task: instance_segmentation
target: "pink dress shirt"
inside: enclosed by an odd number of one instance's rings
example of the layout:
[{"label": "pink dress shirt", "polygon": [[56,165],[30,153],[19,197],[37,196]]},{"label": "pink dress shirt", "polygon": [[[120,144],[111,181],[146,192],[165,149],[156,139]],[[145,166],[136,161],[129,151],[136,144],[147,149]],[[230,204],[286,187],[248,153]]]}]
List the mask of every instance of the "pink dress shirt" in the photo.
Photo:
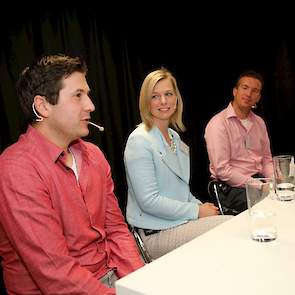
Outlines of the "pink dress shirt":
[{"label": "pink dress shirt", "polygon": [[231,103],[228,106],[228,107],[213,117],[206,126],[205,133],[205,137],[210,164],[211,177],[225,182],[234,187],[243,187],[246,182],[253,174],[260,173],[267,177],[273,177],[273,169],[272,158],[269,139],[266,127],[263,119],[255,114],[251,111],[247,118],[250,126],[246,129],[236,115]]},{"label": "pink dress shirt", "polygon": [[70,146],[77,162],[79,182],[76,178],[74,172],[65,165],[65,157],[63,151],[43,137],[37,130],[30,126],[25,134],[21,136],[18,142],[4,151],[0,158],[0,254],[3,258],[2,264],[4,271],[4,278],[6,287],[9,294],[97,294],[115,294],[115,290],[108,288],[98,280],[110,270],[114,268],[119,278],[137,269],[143,265],[135,243],[129,232],[113,192],[113,183],[109,165],[102,153],[95,145],[78,140]]}]

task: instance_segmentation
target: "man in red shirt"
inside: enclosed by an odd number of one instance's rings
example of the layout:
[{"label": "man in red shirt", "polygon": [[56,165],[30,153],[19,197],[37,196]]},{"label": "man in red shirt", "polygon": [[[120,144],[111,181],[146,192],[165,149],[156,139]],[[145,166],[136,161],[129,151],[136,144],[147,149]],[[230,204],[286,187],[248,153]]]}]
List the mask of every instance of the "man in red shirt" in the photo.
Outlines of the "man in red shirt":
[{"label": "man in red shirt", "polygon": [[119,208],[113,189],[110,166],[98,147],[79,138],[88,135],[88,125],[91,113],[95,108],[89,96],[90,90],[86,80],[87,66],[81,58],[62,55],[53,55],[44,57],[23,71],[17,84],[17,90],[24,113],[30,124],[25,134],[20,137],[17,143],[6,149],[0,157],[0,253],[2,260],[4,279],[8,294],[115,294],[114,281],[141,267],[143,264],[134,241],[129,231]]}]

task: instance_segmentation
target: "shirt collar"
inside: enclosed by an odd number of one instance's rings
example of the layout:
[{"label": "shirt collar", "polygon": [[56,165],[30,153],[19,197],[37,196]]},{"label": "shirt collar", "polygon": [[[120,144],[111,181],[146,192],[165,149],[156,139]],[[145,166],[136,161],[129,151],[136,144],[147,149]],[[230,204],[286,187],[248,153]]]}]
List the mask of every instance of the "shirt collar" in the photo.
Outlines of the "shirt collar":
[{"label": "shirt collar", "polygon": [[[226,109],[226,118],[228,119],[232,117],[234,117],[238,119],[239,119],[236,114],[231,102],[230,102],[227,108]],[[254,117],[254,113],[251,111],[250,110],[248,117],[246,118],[251,119]]]},{"label": "shirt collar", "polygon": [[[27,135],[30,142],[33,143],[38,146],[38,150],[39,149],[41,153],[46,153],[49,157],[52,162],[56,162],[63,153],[63,149],[62,149],[51,142],[44,136],[35,128],[30,125],[29,126],[27,131]],[[69,145],[72,146],[76,149],[84,150],[86,149],[82,146],[80,138]]]}]

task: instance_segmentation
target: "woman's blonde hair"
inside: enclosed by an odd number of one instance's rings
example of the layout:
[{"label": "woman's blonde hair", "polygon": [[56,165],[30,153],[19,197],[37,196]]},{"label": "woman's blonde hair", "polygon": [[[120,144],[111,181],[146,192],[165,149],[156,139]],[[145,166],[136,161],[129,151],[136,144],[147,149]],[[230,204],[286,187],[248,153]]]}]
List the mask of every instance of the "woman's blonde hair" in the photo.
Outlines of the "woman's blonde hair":
[{"label": "woman's blonde hair", "polygon": [[170,119],[170,123],[176,130],[181,131],[185,131],[185,127],[182,121],[183,105],[183,101],[180,93],[178,88],[176,80],[172,73],[163,67],[159,69],[152,72],[147,75],[142,84],[140,92],[139,102],[139,106],[141,118],[147,129],[150,130],[153,125],[153,119],[152,115],[150,111],[150,102],[152,98],[152,93],[155,86],[158,81],[165,79],[170,79],[177,98],[177,102],[176,109],[174,113]]}]

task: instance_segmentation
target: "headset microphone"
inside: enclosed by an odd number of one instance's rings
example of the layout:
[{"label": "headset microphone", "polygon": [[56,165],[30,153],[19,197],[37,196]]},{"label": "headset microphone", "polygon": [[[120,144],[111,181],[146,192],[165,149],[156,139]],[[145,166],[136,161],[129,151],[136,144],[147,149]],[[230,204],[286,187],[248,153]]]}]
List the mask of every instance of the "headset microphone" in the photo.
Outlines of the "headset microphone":
[{"label": "headset microphone", "polygon": [[98,128],[100,132],[103,132],[104,131],[104,127],[98,125],[92,122],[88,121],[88,124],[92,125],[97,128]]},{"label": "headset microphone", "polygon": [[32,108],[33,112],[37,118],[36,117],[35,121],[39,122],[43,121],[44,118],[38,114],[35,108],[34,102],[33,101]]},{"label": "headset microphone", "polygon": [[[35,121],[39,122],[43,121],[44,118],[38,114],[35,108],[34,102],[33,101],[32,108],[33,112],[37,118],[36,117]],[[99,129],[100,132],[103,132],[104,131],[104,127],[98,125],[92,122],[88,121],[88,124],[90,124],[94,126]]]}]

